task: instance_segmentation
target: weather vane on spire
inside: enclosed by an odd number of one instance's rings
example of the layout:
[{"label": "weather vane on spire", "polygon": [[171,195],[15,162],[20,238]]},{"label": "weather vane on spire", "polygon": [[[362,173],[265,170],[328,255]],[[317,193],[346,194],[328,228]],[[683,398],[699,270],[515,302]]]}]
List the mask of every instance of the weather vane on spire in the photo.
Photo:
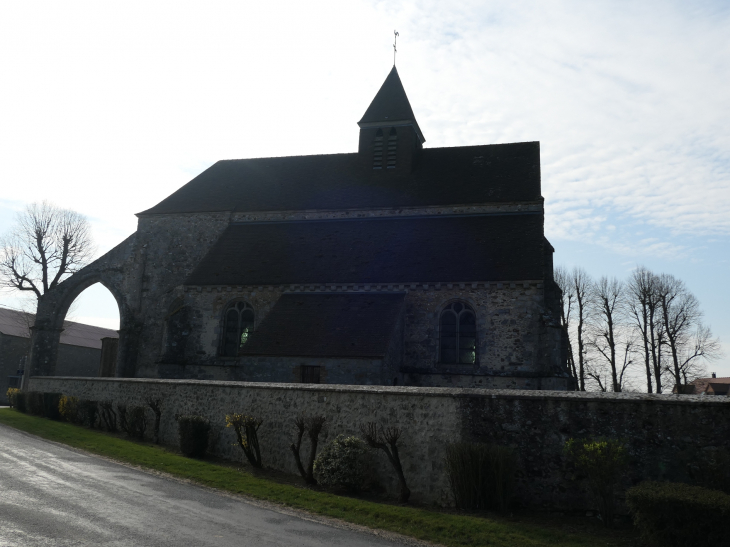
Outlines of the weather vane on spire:
[{"label": "weather vane on spire", "polygon": [[397,38],[399,35],[399,33],[398,32],[394,30],[394,42],[393,46],[394,50],[394,67],[396,63],[396,55],[397,51],[396,46],[397,42]]}]

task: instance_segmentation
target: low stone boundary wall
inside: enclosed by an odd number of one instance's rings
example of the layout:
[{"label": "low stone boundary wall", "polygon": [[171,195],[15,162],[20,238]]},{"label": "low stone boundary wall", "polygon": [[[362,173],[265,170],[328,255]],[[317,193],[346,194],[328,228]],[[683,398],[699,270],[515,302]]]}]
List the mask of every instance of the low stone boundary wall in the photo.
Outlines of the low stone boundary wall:
[{"label": "low stone boundary wall", "polygon": [[[414,501],[447,505],[452,503],[444,462],[446,444],[464,440],[493,443],[515,447],[518,455],[517,498],[522,504],[557,509],[586,509],[586,500],[563,456],[563,446],[570,437],[608,437],[624,439],[629,448],[630,468],[625,487],[645,479],[685,480],[688,462],[696,462],[702,453],[730,446],[730,398],[705,396],[590,393],[506,390],[254,383],[182,380],[37,377],[31,378],[29,390],[60,393],[100,401],[108,400],[129,405],[143,405],[148,396],[164,399],[160,442],[174,447],[178,444],[175,414],[200,414],[213,423],[212,453],[241,462],[243,456],[231,429],[225,429],[225,413],[251,413],[265,420],[259,431],[263,465],[296,474],[296,466],[289,448],[295,433],[294,419],[301,413],[326,415],[327,421],[319,445],[339,434],[359,435],[359,424],[373,420],[385,426],[398,426],[404,431],[399,445],[404,471]],[[383,453],[375,454],[381,484],[395,497],[398,490],[396,477]],[[301,454],[309,454],[305,436]]]}]

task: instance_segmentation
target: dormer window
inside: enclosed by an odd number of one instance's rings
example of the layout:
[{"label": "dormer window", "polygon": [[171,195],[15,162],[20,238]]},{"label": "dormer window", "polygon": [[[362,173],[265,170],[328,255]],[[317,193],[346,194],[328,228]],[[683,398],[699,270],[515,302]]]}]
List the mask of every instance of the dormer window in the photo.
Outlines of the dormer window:
[{"label": "dormer window", "polygon": [[395,128],[391,128],[388,139],[387,148],[387,168],[391,169],[395,168],[396,164],[396,156],[397,134]]},{"label": "dormer window", "polygon": [[383,131],[379,129],[376,134],[373,147],[373,169],[382,169],[383,159]]}]

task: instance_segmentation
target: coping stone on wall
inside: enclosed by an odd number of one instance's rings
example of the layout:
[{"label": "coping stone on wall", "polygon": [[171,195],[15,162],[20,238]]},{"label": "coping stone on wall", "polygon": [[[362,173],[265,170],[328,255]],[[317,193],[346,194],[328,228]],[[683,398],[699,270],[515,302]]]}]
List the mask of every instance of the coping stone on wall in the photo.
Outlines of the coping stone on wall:
[{"label": "coping stone on wall", "polygon": [[655,402],[661,404],[686,405],[717,405],[730,404],[730,397],[699,395],[625,393],[587,392],[574,392],[543,390],[525,390],[474,388],[462,388],[356,385],[334,384],[309,384],[204,380],[131,378],[67,377],[55,376],[51,377],[35,376],[30,380],[80,380],[98,382],[110,382],[177,385],[203,385],[248,388],[253,389],[273,389],[299,391],[327,391],[345,393],[391,394],[421,396],[427,395],[456,398],[468,398],[479,397],[497,399],[544,399],[588,402],[593,401],[623,403],[638,403]]}]

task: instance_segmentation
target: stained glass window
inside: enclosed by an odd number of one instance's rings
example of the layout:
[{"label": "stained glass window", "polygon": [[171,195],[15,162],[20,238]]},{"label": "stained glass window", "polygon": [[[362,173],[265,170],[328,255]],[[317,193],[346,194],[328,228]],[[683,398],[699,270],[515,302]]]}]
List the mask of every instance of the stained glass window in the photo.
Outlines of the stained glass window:
[{"label": "stained glass window", "polygon": [[233,356],[237,355],[241,347],[247,342],[254,325],[254,310],[248,303],[239,301],[230,304],[224,315],[223,341],[222,348],[222,355],[229,356]]}]

